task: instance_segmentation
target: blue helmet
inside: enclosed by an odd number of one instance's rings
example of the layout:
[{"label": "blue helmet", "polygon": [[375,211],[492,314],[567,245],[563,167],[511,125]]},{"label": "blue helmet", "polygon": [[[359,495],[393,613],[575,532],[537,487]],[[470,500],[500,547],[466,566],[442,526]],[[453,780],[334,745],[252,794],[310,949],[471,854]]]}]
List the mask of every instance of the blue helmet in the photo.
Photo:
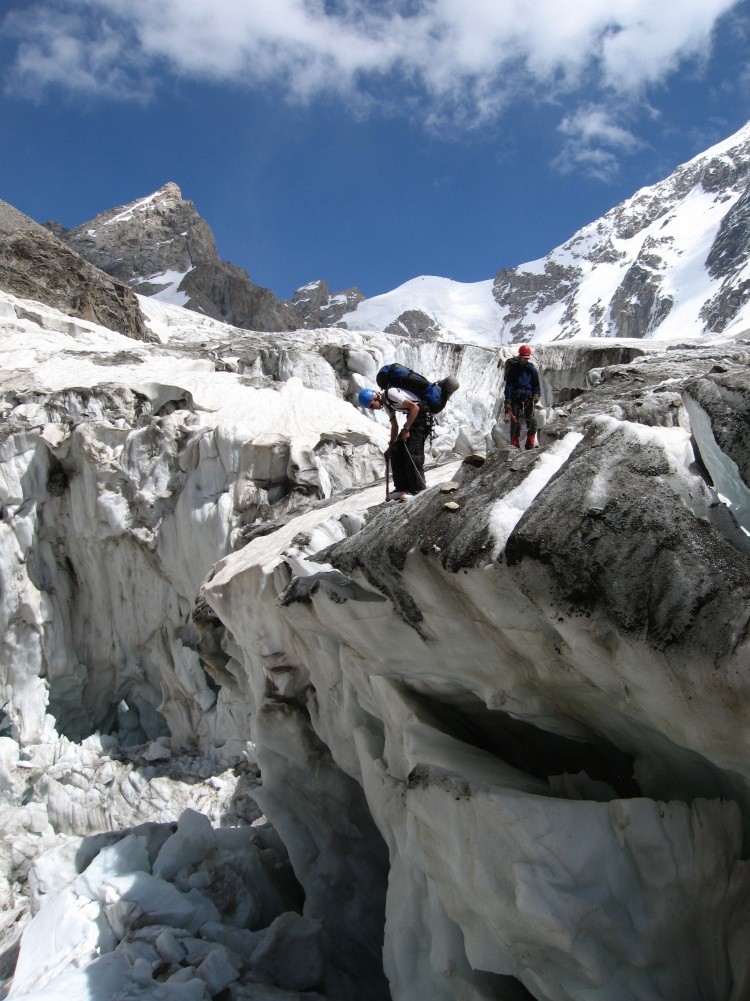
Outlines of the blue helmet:
[{"label": "blue helmet", "polygon": [[365,388],[360,391],[358,395],[358,405],[362,408],[368,408],[373,400],[378,395],[377,392],[371,389]]}]

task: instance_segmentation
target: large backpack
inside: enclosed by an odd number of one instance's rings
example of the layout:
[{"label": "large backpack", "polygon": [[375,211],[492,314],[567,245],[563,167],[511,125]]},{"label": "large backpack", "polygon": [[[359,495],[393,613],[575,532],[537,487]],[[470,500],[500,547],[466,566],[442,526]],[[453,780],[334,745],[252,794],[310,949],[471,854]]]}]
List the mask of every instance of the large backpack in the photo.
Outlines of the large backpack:
[{"label": "large backpack", "polygon": [[393,387],[409,391],[425,404],[432,414],[436,414],[442,411],[447,401],[443,394],[439,385],[428,381],[424,376],[397,363],[392,363],[381,368],[376,377],[376,383],[383,391]]},{"label": "large backpack", "polygon": [[[520,367],[520,362],[518,356],[511,356],[504,362],[504,380],[506,384],[510,377],[516,374],[517,369]],[[531,370],[535,369],[534,363],[528,361],[528,366]]]},{"label": "large backpack", "polygon": [[518,356],[511,356],[504,362],[504,379],[506,383],[513,369],[520,366],[520,362]]}]

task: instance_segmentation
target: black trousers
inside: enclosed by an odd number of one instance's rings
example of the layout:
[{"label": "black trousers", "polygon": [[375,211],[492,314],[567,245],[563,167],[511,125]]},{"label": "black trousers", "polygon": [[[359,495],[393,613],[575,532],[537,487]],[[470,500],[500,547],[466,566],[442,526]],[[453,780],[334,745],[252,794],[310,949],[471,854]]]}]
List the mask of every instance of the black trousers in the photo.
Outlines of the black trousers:
[{"label": "black trousers", "polygon": [[400,437],[392,444],[390,451],[390,458],[394,487],[398,491],[416,494],[426,488],[424,476],[425,442],[429,434],[430,429],[427,417],[423,412],[410,427],[409,438],[406,442]]},{"label": "black trousers", "polygon": [[520,438],[521,426],[522,419],[526,421],[527,435],[535,434],[537,428],[537,424],[534,412],[533,398],[529,397],[515,397],[511,398],[510,416],[510,433],[511,439],[515,439]]}]

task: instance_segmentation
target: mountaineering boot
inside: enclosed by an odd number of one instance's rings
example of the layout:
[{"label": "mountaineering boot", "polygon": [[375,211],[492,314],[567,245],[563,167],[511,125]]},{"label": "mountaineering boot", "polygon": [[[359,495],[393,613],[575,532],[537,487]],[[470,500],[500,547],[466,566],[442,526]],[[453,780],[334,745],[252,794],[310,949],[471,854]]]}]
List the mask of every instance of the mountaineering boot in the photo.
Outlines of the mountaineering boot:
[{"label": "mountaineering boot", "polygon": [[511,437],[510,442],[511,446],[516,448],[520,448],[520,441],[518,436],[513,436],[515,437]]},{"label": "mountaineering boot", "polygon": [[535,434],[528,434],[526,440],[525,445],[525,449],[528,450],[532,449],[536,447],[535,440]]}]

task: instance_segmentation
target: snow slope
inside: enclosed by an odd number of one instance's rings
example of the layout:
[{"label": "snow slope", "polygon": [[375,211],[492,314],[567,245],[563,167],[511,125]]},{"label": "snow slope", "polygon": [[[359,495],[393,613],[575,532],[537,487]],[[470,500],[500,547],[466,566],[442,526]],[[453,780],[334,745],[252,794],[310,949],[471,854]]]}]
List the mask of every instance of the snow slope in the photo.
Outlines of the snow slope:
[{"label": "snow slope", "polygon": [[499,346],[526,341],[542,342],[597,337],[624,337],[663,340],[737,332],[750,326],[750,285],[747,280],[750,249],[747,196],[750,179],[750,125],[678,168],[665,180],[644,189],[579,231],[545,257],[500,272],[494,281],[462,283],[431,276],[417,277],[391,291],[364,301],[341,318],[351,330],[384,330],[407,311],[419,310],[431,318],[445,340]]},{"label": "snow slope", "polygon": [[405,311],[419,310],[431,317],[442,330],[442,337],[449,341],[491,345],[502,345],[501,310],[492,295],[492,280],[470,283],[463,283],[440,277],[424,276],[412,279],[390,292],[364,300],[352,311],[344,315],[343,319],[351,330],[382,331]]}]

